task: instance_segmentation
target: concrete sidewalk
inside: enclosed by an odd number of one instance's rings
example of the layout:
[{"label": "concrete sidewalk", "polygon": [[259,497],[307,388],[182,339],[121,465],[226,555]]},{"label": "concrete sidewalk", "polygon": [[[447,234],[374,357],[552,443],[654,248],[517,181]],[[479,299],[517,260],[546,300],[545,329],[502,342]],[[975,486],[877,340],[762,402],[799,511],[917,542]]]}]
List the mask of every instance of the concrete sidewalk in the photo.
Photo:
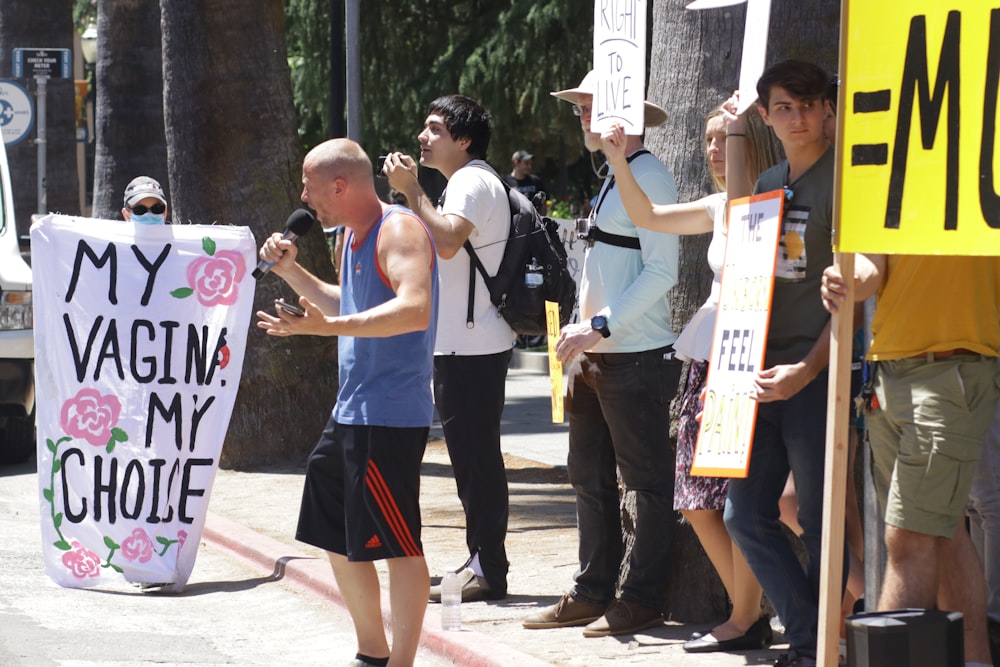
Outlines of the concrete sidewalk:
[{"label": "concrete sidewalk", "polygon": [[[424,626],[423,647],[457,665],[505,666],[562,665],[587,666],[604,664],[709,666],[770,665],[787,646],[775,645],[771,650],[709,654],[685,654],[680,646],[694,630],[704,630],[707,624],[695,626],[671,622],[630,637],[583,638],[580,628],[524,630],[520,621],[534,609],[551,604],[570,586],[578,563],[574,497],[566,476],[567,425],[551,423],[549,384],[537,357],[522,354],[509,374],[502,437],[510,488],[510,523],[507,546],[511,566],[508,597],[501,601],[463,604],[463,631],[441,632],[439,605],[430,604]],[[219,470],[212,494],[204,538],[269,573],[281,567],[288,582],[342,606],[325,554],[293,539],[304,473],[301,465],[246,472]],[[447,453],[438,427],[433,429],[422,467],[421,494],[424,549],[432,576],[457,567],[466,557],[463,514],[456,493]],[[331,664],[346,663],[353,655],[353,647],[333,646],[330,655]],[[383,609],[388,610],[388,600],[383,590]]]}]

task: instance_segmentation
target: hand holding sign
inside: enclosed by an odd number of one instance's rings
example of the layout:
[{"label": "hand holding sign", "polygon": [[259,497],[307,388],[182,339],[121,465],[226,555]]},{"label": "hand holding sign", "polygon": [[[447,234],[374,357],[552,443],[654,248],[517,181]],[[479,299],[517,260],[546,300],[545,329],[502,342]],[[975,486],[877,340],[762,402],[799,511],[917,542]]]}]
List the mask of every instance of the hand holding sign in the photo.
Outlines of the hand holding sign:
[{"label": "hand holding sign", "polygon": [[618,123],[614,123],[602,132],[601,137],[604,152],[607,159],[612,165],[619,164],[626,159],[625,148],[626,140],[624,128]]}]

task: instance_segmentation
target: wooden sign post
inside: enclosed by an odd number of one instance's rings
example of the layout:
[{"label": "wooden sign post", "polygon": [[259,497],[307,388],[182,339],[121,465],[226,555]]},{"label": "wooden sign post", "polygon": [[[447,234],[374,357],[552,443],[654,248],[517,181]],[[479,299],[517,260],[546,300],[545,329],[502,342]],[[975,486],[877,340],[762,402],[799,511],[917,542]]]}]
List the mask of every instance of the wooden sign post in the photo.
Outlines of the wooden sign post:
[{"label": "wooden sign post", "polygon": [[[848,281],[846,305],[832,319],[826,427],[826,450],[824,476],[825,497],[823,510],[822,551],[820,574],[820,600],[817,654],[818,664],[833,667],[839,663],[838,649],[844,561],[845,509],[849,453],[849,431],[852,427],[849,417],[851,374],[851,359],[853,336],[853,281]],[[837,253],[834,260],[844,276],[854,275],[854,255]]]}]

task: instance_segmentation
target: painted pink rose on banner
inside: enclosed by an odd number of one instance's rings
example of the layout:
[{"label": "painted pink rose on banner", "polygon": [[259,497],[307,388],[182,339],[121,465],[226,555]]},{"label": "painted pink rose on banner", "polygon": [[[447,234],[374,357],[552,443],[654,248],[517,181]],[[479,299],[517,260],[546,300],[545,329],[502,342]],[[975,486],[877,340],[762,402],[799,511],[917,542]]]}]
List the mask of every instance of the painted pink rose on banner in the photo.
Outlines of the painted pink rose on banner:
[{"label": "painted pink rose on banner", "polygon": [[245,260],[240,253],[230,250],[222,250],[211,256],[196,258],[187,268],[187,280],[201,304],[207,306],[235,304],[238,298],[238,284],[243,278],[246,271]]},{"label": "painted pink rose on banner", "polygon": [[62,562],[71,572],[74,577],[81,579],[91,577],[98,577],[100,573],[101,561],[97,554],[87,549],[77,541],[72,541],[72,550],[65,553],[62,557]]},{"label": "painted pink rose on banner", "polygon": [[203,237],[202,246],[206,256],[197,258],[188,265],[186,275],[188,286],[175,289],[170,292],[173,297],[181,299],[196,295],[199,302],[204,306],[231,305],[238,301],[239,285],[246,273],[246,264],[243,255],[233,250],[218,250],[215,241],[210,237]]},{"label": "painted pink rose on banner", "polygon": [[188,536],[187,532],[181,529],[178,533],[178,549],[180,550],[183,546]]},{"label": "painted pink rose on banner", "polygon": [[153,545],[151,540],[143,528],[135,528],[129,537],[122,542],[122,555],[128,560],[133,562],[137,561],[143,563],[149,562],[153,555]]},{"label": "painted pink rose on banner", "polygon": [[94,388],[84,388],[63,404],[60,417],[60,426],[67,435],[85,440],[93,446],[106,446],[113,438],[112,428],[117,424],[121,409],[121,403],[115,395],[102,395]]}]

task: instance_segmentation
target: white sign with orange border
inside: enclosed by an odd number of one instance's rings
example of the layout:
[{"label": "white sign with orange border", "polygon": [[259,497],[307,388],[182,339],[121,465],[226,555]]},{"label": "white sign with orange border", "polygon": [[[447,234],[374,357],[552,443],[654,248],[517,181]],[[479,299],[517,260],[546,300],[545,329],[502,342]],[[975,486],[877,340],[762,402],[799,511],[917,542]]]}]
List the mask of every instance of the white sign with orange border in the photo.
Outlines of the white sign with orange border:
[{"label": "white sign with orange border", "polygon": [[784,199],[784,191],[778,190],[730,202],[728,234],[719,308],[716,320],[701,422],[691,473],[696,476],[745,477],[748,470],[757,408],[754,386],[755,375],[764,362],[774,278]]}]

